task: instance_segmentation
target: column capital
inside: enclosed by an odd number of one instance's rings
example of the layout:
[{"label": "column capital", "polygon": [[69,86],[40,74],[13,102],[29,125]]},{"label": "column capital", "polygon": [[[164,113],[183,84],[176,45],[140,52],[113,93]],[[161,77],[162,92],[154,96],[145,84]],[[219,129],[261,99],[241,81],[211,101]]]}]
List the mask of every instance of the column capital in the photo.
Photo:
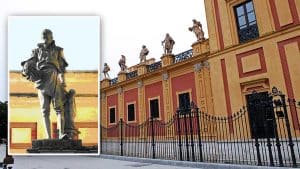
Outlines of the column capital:
[{"label": "column capital", "polygon": [[169,76],[167,72],[165,72],[162,74],[162,78],[164,81],[168,80]]}]

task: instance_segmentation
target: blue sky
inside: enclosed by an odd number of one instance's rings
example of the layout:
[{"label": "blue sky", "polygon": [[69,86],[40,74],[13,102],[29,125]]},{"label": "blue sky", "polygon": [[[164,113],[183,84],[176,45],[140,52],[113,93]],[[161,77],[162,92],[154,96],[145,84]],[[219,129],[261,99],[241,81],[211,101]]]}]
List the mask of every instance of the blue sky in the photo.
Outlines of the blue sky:
[{"label": "blue sky", "polygon": [[20,62],[29,58],[31,54],[32,49],[37,47],[37,43],[41,43],[41,31],[46,28],[52,30],[56,45],[64,48],[64,54],[69,65],[66,70],[98,70],[100,54],[100,18],[93,16],[52,16],[12,16],[8,18],[8,66],[9,70],[21,70]]}]

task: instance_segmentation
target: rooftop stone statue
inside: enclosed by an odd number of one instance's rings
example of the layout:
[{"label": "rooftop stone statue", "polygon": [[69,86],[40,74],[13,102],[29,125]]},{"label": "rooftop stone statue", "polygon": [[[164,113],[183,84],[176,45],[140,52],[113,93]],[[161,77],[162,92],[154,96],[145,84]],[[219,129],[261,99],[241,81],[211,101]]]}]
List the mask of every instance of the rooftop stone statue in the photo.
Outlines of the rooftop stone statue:
[{"label": "rooftop stone statue", "polygon": [[125,72],[127,68],[126,63],[126,57],[123,55],[121,55],[121,59],[119,61],[119,65],[121,69],[121,72]]},{"label": "rooftop stone statue", "polygon": [[107,63],[104,63],[104,67],[102,73],[103,71],[104,77],[105,78],[110,78],[109,74],[108,73],[110,70],[110,68]]},{"label": "rooftop stone statue", "polygon": [[149,51],[145,45],[143,45],[141,50],[140,53],[140,63],[146,62],[146,57],[149,53]]},{"label": "rooftop stone statue", "polygon": [[171,36],[170,37],[169,33],[167,33],[164,40],[163,39],[162,44],[164,48],[164,54],[172,54],[173,47],[175,43],[175,42]]},{"label": "rooftop stone statue", "polygon": [[197,40],[198,41],[203,41],[205,40],[204,33],[202,28],[202,24],[198,21],[194,19],[192,20],[193,22],[193,26],[191,27],[189,27],[189,31],[191,31],[195,33]]}]

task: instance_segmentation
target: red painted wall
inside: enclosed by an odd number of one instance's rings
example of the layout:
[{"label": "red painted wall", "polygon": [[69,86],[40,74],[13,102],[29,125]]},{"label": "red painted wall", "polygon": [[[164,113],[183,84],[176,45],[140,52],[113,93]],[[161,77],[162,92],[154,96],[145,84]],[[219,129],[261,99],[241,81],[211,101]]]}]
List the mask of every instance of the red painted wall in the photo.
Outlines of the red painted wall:
[{"label": "red painted wall", "polygon": [[159,96],[160,98],[159,103],[160,101],[160,117],[163,122],[165,118],[164,110],[163,93],[163,88],[162,83],[160,80],[159,82],[153,83],[145,86],[145,93],[146,111],[146,118],[148,118],[150,117],[150,113],[149,109],[150,105],[149,102],[149,98],[151,98]]},{"label": "red painted wall", "polygon": [[135,115],[136,123],[138,123],[139,119],[139,110],[138,93],[138,89],[136,88],[134,89],[132,89],[124,92],[124,122],[127,122],[127,103],[132,102],[136,101],[135,102],[135,109],[136,113]]},{"label": "red painted wall", "polygon": [[177,98],[176,92],[179,92],[192,89],[192,97],[191,101],[194,101],[194,103],[197,103],[196,92],[195,83],[195,79],[194,72],[190,72],[192,73],[189,73],[175,77],[174,77],[171,79],[172,91],[173,106],[173,110],[176,111],[177,107],[178,107]]},{"label": "red painted wall", "polygon": [[127,107],[127,103],[134,102],[135,102],[135,122],[131,122],[127,127],[125,124],[124,129],[125,133],[125,137],[135,136],[139,136],[140,134],[140,133],[137,127],[131,127],[129,126],[134,126],[138,124],[139,122],[139,110],[138,93],[138,89],[136,88],[124,92],[124,122],[127,123],[128,123],[127,117],[128,117]]},{"label": "red painted wall", "polygon": [[116,122],[120,121],[119,120],[118,104],[118,94],[112,94],[114,95],[107,96],[107,123],[109,126],[109,107],[116,106]]}]

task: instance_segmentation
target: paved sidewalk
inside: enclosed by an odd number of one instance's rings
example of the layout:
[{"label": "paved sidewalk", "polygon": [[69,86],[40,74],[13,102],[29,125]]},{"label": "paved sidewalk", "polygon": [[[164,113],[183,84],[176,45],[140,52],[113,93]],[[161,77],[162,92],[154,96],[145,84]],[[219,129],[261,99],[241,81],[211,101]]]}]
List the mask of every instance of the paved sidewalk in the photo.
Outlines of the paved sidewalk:
[{"label": "paved sidewalk", "polygon": [[[201,169],[266,169],[280,169],[275,167],[262,167],[242,165],[219,164],[213,163],[200,163],[181,161],[166,160],[148,159],[129,157],[125,157],[106,155],[102,155],[98,156],[14,156],[15,164],[12,165],[14,169],[130,169],[134,168],[143,169],[192,169],[196,168]],[[2,161],[5,155],[5,145],[0,145],[0,162]]]},{"label": "paved sidewalk", "polygon": [[178,167],[174,166],[160,165],[148,163],[135,162],[123,161],[108,159],[103,159],[98,157],[80,156],[63,157],[55,156],[48,157],[46,156],[34,156],[30,157],[20,156],[15,157],[15,164],[13,165],[13,169],[130,169],[134,168],[143,169],[193,169],[189,167]]}]

